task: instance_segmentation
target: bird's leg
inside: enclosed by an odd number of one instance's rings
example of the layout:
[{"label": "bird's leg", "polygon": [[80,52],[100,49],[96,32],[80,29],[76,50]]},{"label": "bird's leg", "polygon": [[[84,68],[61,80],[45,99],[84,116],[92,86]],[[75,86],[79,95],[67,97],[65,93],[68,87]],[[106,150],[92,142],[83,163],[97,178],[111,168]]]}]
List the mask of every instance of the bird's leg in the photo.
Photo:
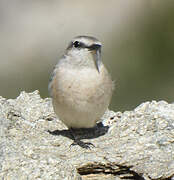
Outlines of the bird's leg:
[{"label": "bird's leg", "polygon": [[72,138],[74,141],[71,145],[71,146],[78,145],[83,148],[88,149],[92,148],[91,147],[91,146],[94,147],[95,147],[92,143],[88,142],[84,142],[77,138],[75,134],[74,133],[75,130],[72,128],[69,129],[71,134]]},{"label": "bird's leg", "polygon": [[75,135],[74,133],[74,129],[72,128],[68,129],[70,130],[70,135],[71,133],[72,139],[76,142],[78,140]]}]

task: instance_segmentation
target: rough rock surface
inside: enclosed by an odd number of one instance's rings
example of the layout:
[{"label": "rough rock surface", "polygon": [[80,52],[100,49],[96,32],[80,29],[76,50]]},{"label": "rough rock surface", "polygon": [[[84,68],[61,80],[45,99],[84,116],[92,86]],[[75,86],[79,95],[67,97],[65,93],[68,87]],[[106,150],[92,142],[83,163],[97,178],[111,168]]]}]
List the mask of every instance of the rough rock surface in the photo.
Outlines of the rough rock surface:
[{"label": "rough rock surface", "polygon": [[[74,132],[76,137],[82,144],[73,145],[73,137],[70,131],[58,120],[53,111],[50,98],[41,99],[38,91],[31,93],[22,92],[16,99],[7,99],[0,97],[0,179],[67,179],[130,179],[174,179],[174,104],[169,104],[164,101],[155,101],[142,103],[135,110],[122,113],[120,112],[107,111],[102,119],[104,126],[100,123],[96,128],[85,130],[79,130]],[[89,143],[94,144],[89,148],[84,148],[83,144]]]}]

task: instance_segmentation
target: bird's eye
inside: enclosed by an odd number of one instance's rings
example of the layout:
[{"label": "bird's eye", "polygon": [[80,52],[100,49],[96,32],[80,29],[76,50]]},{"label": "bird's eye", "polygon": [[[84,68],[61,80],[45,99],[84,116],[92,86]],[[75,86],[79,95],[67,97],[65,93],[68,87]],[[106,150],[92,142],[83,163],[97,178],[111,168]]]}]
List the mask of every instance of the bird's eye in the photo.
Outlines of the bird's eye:
[{"label": "bird's eye", "polygon": [[76,48],[80,47],[80,42],[79,41],[75,41],[73,44],[74,47]]}]

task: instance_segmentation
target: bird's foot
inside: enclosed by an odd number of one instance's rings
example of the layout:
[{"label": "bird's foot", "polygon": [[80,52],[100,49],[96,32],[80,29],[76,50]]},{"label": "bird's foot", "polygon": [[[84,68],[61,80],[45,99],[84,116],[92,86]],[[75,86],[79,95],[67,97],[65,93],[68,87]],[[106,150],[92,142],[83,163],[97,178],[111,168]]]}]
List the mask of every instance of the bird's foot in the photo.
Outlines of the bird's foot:
[{"label": "bird's foot", "polygon": [[86,149],[92,149],[90,148],[95,147],[92,143],[88,142],[84,142],[80,140],[74,140],[74,142],[69,146],[73,146],[78,145],[83,148]]}]

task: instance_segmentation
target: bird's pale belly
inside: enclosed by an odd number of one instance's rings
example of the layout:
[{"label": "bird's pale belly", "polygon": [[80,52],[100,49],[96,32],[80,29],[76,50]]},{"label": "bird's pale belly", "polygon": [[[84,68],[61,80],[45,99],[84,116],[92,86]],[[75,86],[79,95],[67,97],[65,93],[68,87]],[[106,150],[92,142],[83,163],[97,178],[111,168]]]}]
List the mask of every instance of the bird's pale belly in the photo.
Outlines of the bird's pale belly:
[{"label": "bird's pale belly", "polygon": [[[56,85],[55,90],[56,93],[53,93],[53,106],[56,113],[61,120],[67,127],[78,128],[87,128],[94,127],[97,121],[99,121],[101,117],[104,113],[108,107],[110,100],[111,94],[111,90],[106,86],[102,83],[109,83],[106,81],[110,81],[110,79],[106,80],[107,79],[103,79],[102,73],[86,71],[86,73],[83,69],[83,73],[71,72],[63,72],[64,78],[60,75],[60,78],[56,79],[56,83],[53,83]],[[108,87],[111,88],[113,87]]]}]

